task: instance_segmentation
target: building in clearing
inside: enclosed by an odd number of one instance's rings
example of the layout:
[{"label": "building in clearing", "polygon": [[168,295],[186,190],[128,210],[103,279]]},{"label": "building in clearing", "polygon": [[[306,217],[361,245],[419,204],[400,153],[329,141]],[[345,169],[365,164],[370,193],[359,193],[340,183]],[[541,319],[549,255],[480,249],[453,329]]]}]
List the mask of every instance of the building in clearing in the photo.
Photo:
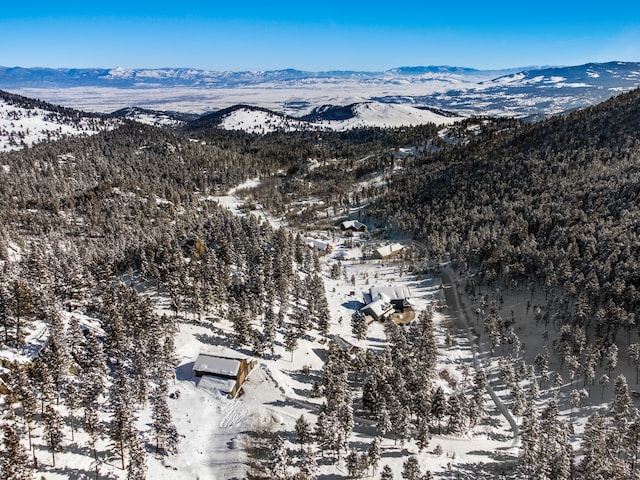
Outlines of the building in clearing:
[{"label": "building in clearing", "polygon": [[384,298],[379,298],[367,304],[359,310],[363,313],[363,314],[370,317],[375,321],[384,321],[387,315],[393,312],[394,308],[388,299]]},{"label": "building in clearing", "polygon": [[411,322],[415,317],[415,311],[413,302],[411,300],[411,293],[408,287],[404,286],[371,286],[368,293],[363,294],[366,304],[360,311],[378,321],[384,321],[388,316],[395,322],[401,324],[406,324]]},{"label": "building in clearing", "polygon": [[385,259],[390,258],[396,255],[402,251],[404,247],[402,244],[396,243],[391,244],[387,245],[377,248],[373,253],[373,257],[380,259]]},{"label": "building in clearing", "polygon": [[349,220],[347,221],[343,221],[340,225],[340,229],[344,231],[364,232],[368,229],[366,225],[356,220]]},{"label": "building in clearing", "polygon": [[316,239],[308,237],[309,238],[305,238],[305,244],[309,247],[320,251],[324,253],[330,253],[334,247],[330,243]]},{"label": "building in clearing", "polygon": [[222,392],[234,398],[250,372],[255,365],[255,361],[250,361],[246,358],[236,358],[223,356],[211,353],[200,353],[195,362],[193,368],[193,375],[202,379],[207,386],[213,387]]}]

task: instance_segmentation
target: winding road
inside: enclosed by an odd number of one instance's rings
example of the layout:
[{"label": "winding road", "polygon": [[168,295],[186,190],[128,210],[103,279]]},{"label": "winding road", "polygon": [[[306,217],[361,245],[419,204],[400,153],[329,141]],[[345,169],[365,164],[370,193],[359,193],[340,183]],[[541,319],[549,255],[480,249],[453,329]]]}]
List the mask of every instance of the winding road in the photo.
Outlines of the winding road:
[{"label": "winding road", "polygon": [[[451,288],[444,288],[444,295],[453,317],[460,328],[466,330],[469,342],[471,346],[473,355],[473,364],[476,371],[479,367],[476,338],[473,334],[469,324],[468,312],[462,306],[457,286],[457,276],[448,268],[444,268],[441,272],[442,280],[449,284]],[[487,382],[486,389],[498,409],[508,422],[513,433],[513,439],[512,446],[519,446],[519,428],[517,423],[510,412],[501,400],[496,394],[491,385]]]}]

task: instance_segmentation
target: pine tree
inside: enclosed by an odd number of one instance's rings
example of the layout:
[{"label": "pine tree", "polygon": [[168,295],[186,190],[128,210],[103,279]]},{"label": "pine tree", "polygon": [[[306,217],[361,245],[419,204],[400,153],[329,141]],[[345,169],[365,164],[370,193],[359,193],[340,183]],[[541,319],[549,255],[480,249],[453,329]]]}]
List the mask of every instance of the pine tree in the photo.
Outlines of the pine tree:
[{"label": "pine tree", "polygon": [[285,350],[291,353],[291,363],[293,360],[293,356],[294,352],[297,347],[298,338],[295,330],[290,323],[284,335],[284,342]]},{"label": "pine tree", "polygon": [[535,409],[533,403],[529,403],[525,411],[520,432],[521,442],[520,446],[521,452],[521,462],[523,466],[524,473],[530,477],[528,478],[533,478],[539,464],[540,454],[540,438],[541,434],[540,427]]},{"label": "pine tree", "polygon": [[89,438],[89,444],[93,452],[95,461],[98,462],[97,447],[97,443],[102,433],[97,411],[94,406],[92,406],[84,409],[83,428]]},{"label": "pine tree", "polygon": [[362,478],[365,472],[366,466],[364,468],[360,456],[356,450],[351,450],[346,458],[346,465],[349,478]]},{"label": "pine tree", "polygon": [[11,369],[12,374],[11,383],[12,390],[20,402],[22,409],[22,415],[27,429],[29,445],[30,450],[33,447],[32,442],[33,419],[37,412],[37,403],[32,382],[25,370],[21,365],[14,363]]},{"label": "pine tree", "polygon": [[109,436],[113,441],[120,454],[123,471],[125,467],[125,446],[134,434],[134,426],[133,428],[134,417],[132,411],[133,404],[127,382],[127,379],[122,365],[117,365],[115,376],[110,392],[110,404],[112,415],[109,426]]},{"label": "pine tree", "polygon": [[146,464],[146,454],[143,441],[139,436],[134,434],[129,440],[128,447],[127,480],[146,480],[147,465]]},{"label": "pine tree", "polygon": [[297,420],[295,426],[295,430],[297,439],[301,449],[307,444],[311,442],[312,438],[311,426],[302,414]]},{"label": "pine tree", "polygon": [[402,478],[406,480],[420,480],[421,473],[417,457],[412,454],[408,459],[403,462],[403,468],[401,474]]},{"label": "pine tree", "polygon": [[64,425],[62,417],[59,412],[50,405],[46,406],[43,416],[44,429],[45,433],[44,435],[46,444],[51,452],[53,467],[55,467],[55,453],[62,451],[62,444],[64,436],[63,433],[63,429]]},{"label": "pine tree", "polygon": [[391,468],[388,464],[385,464],[381,472],[381,475],[380,480],[393,480],[394,477],[393,472]]},{"label": "pine tree", "polygon": [[429,425],[428,421],[426,417],[420,416],[418,419],[416,430],[416,443],[420,451],[422,451],[428,447],[430,439],[430,432]]},{"label": "pine tree", "polygon": [[47,315],[49,326],[49,338],[46,349],[44,351],[44,362],[51,375],[55,390],[59,397],[61,390],[61,386],[63,379],[69,372],[69,368],[70,356],[63,324],[59,314],[56,310],[51,310]]},{"label": "pine tree", "polygon": [[63,402],[67,407],[69,412],[71,431],[71,440],[74,441],[75,425],[75,411],[80,407],[80,400],[79,383],[76,376],[69,376],[65,381],[63,388]]},{"label": "pine tree", "polygon": [[311,448],[305,448],[303,451],[301,460],[300,469],[300,473],[303,479],[308,480],[313,480],[317,477],[318,469],[318,465],[316,460],[316,456]]},{"label": "pine tree", "polygon": [[10,423],[4,425],[4,458],[2,462],[2,478],[6,480],[32,480],[33,476],[32,466],[30,460],[29,455],[21,443],[19,435],[14,425]]},{"label": "pine tree", "polygon": [[447,403],[448,427],[449,433],[458,434],[462,433],[464,422],[464,414],[460,398],[458,395],[451,395]]},{"label": "pine tree", "polygon": [[361,311],[356,311],[352,316],[351,320],[352,334],[359,340],[364,340],[366,337],[368,327],[366,321],[366,317]]},{"label": "pine tree", "polygon": [[283,480],[287,478],[288,472],[288,468],[291,462],[285,446],[284,440],[280,435],[276,435],[273,440],[267,465],[268,472],[275,480]]},{"label": "pine tree", "polygon": [[13,346],[18,346],[24,343],[25,333],[23,329],[24,323],[29,315],[33,312],[34,306],[33,292],[29,286],[24,281],[14,280],[9,284],[9,309],[13,316],[14,336]]},{"label": "pine tree", "polygon": [[367,452],[368,460],[368,464],[372,467],[373,471],[373,475],[375,475],[378,466],[381,458],[381,454],[380,447],[381,440],[379,437],[375,437],[370,444]]},{"label": "pine tree", "polygon": [[54,388],[53,379],[49,370],[42,357],[36,357],[32,364],[32,368],[28,371],[33,385],[37,386],[36,391],[40,392],[41,413],[44,413],[45,405],[53,400],[54,396]]},{"label": "pine tree", "polygon": [[583,457],[580,466],[581,470],[590,478],[597,480],[603,480],[607,478],[606,473],[610,459],[609,450],[607,443],[607,433],[604,418],[596,412],[590,416],[585,424],[584,432],[582,437],[581,446],[583,450]]},{"label": "pine tree", "polygon": [[10,301],[8,293],[4,284],[0,284],[0,327],[3,331],[3,342],[1,343],[8,345],[10,342],[9,334],[9,330],[13,328],[13,321],[10,314]]},{"label": "pine tree", "polygon": [[431,413],[438,422],[438,434],[442,433],[441,432],[441,424],[442,420],[446,414],[447,410],[447,403],[445,395],[442,387],[438,386],[435,391],[432,400],[431,409]]},{"label": "pine tree", "polygon": [[170,411],[167,404],[166,395],[166,389],[159,386],[154,389],[152,397],[152,430],[156,445],[156,454],[161,449],[166,452],[173,453],[177,452],[178,438],[177,431],[173,423]]},{"label": "pine tree", "polygon": [[609,406],[609,413],[617,420],[622,420],[629,414],[629,410],[632,405],[632,403],[626,378],[622,373],[615,379],[614,396]]},{"label": "pine tree", "polygon": [[96,336],[90,331],[88,331],[85,349],[81,354],[79,361],[80,369],[78,377],[80,385],[80,404],[84,409],[95,408],[105,390],[105,376],[107,372],[106,358],[101,345]]}]

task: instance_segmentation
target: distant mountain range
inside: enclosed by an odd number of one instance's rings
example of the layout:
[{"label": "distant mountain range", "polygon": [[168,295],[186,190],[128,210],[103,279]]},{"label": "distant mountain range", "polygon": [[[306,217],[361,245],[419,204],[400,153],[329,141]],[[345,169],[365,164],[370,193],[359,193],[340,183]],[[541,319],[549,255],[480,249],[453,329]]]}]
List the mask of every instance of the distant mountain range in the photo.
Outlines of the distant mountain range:
[{"label": "distant mountain range", "polygon": [[509,116],[537,119],[598,103],[618,93],[640,86],[640,62],[607,62],[565,67],[517,68],[502,70],[481,70],[451,66],[405,66],[379,72],[341,71],[311,72],[292,69],[268,71],[220,72],[185,68],[137,69],[67,69],[0,67],[0,88],[31,97],[84,110],[108,113],[127,107],[135,107],[148,110],[202,114],[223,110],[240,104],[258,108],[266,108],[277,113],[310,121],[319,115],[332,115],[334,121],[350,114],[350,106],[365,102],[404,105],[462,116],[478,115]]},{"label": "distant mountain range", "polygon": [[102,87],[135,88],[182,87],[215,88],[234,88],[271,83],[295,83],[313,80],[350,80],[392,83],[400,78],[407,78],[428,80],[435,77],[462,76],[473,78],[491,78],[516,72],[522,69],[492,70],[482,71],[469,68],[442,66],[412,67],[401,67],[381,72],[345,71],[335,71],[313,72],[290,69],[267,71],[212,71],[184,68],[132,69],[117,68],[109,69],[69,69],[0,67],[0,89],[41,88]]},{"label": "distant mountain range", "polygon": [[487,81],[482,81],[472,88],[452,89],[447,91],[409,97],[393,95],[374,97],[373,100],[389,103],[408,103],[420,105],[426,105],[467,115],[479,114],[501,116],[529,117],[535,119],[566,112],[602,102],[616,94],[636,88],[640,85],[640,62],[609,62],[607,63],[591,63],[579,66],[559,67],[525,70],[500,76]]},{"label": "distant mountain range", "polygon": [[[196,129],[213,127],[258,133],[299,130],[345,130],[357,127],[394,127],[426,123],[447,124],[471,115],[510,116],[534,120],[599,103],[616,94],[638,87],[640,83],[640,62],[608,62],[575,66],[483,71],[460,67],[438,66],[401,67],[381,72],[336,71],[326,72],[306,72],[293,69],[261,72],[214,72],[190,69],[61,69],[0,67],[0,87],[24,96],[0,92],[0,151],[71,133],[85,133],[111,128],[124,119],[160,126]],[[93,117],[31,98],[86,111],[103,113],[109,116]]]}]

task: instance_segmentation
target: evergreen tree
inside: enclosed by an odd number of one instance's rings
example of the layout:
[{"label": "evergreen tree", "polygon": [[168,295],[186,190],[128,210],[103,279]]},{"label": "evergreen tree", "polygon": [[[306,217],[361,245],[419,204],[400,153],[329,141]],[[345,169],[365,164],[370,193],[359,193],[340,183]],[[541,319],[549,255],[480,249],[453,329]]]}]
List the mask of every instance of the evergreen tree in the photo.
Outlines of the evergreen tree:
[{"label": "evergreen tree", "polygon": [[128,447],[127,480],[146,480],[147,465],[146,464],[146,454],[143,441],[139,436],[134,434],[129,440]]},{"label": "evergreen tree", "polygon": [[94,459],[98,463],[97,443],[102,433],[101,427],[97,411],[94,406],[85,407],[82,427],[89,437],[89,445],[93,451]]},{"label": "evergreen tree", "polygon": [[311,448],[304,448],[302,455],[300,469],[300,473],[303,479],[308,480],[313,480],[317,477],[318,467],[315,454]]},{"label": "evergreen tree", "polygon": [[125,468],[125,446],[134,434],[134,418],[132,408],[133,404],[128,386],[126,375],[123,366],[117,364],[115,376],[110,392],[110,408],[112,412],[112,416],[109,425],[109,436],[113,441],[120,454],[123,471]]},{"label": "evergreen tree", "polygon": [[442,433],[441,432],[441,424],[442,420],[446,414],[447,410],[447,403],[445,395],[442,387],[438,386],[435,391],[433,397],[431,407],[431,415],[437,420],[438,424],[438,434]]},{"label": "evergreen tree", "polygon": [[587,419],[582,437],[581,446],[583,450],[583,456],[580,467],[586,477],[596,480],[604,480],[609,477],[606,474],[610,460],[606,428],[604,418],[596,412]]},{"label": "evergreen tree", "polygon": [[6,480],[32,480],[33,476],[32,466],[27,452],[20,441],[20,437],[14,425],[10,423],[4,425],[4,458],[2,462],[2,478]]},{"label": "evergreen tree", "polygon": [[10,301],[8,293],[6,288],[4,284],[0,283],[0,327],[3,331],[3,342],[6,346],[10,344],[9,332],[13,326],[13,322],[9,311],[10,307]]},{"label": "evergreen tree", "polygon": [[293,361],[293,354],[296,348],[297,348],[297,344],[298,340],[296,332],[291,323],[285,332],[284,337],[284,342],[285,350],[291,353],[291,361]]},{"label": "evergreen tree", "polygon": [[538,468],[540,457],[540,448],[541,434],[540,427],[536,412],[533,403],[529,403],[525,411],[520,432],[521,442],[520,446],[521,452],[521,462],[525,474],[530,478],[534,478]]},{"label": "evergreen tree", "polygon": [[357,311],[352,315],[351,320],[352,334],[359,340],[364,340],[366,337],[368,327],[366,321],[366,317],[361,311]]},{"label": "evergreen tree", "polygon": [[373,475],[375,475],[378,466],[381,458],[381,454],[380,447],[381,440],[379,437],[375,437],[371,442],[367,451],[368,460],[368,464],[372,467],[373,471]]},{"label": "evergreen tree", "polygon": [[385,464],[381,472],[381,475],[380,480],[393,480],[394,477],[393,472],[391,468],[388,464]]},{"label": "evergreen tree", "polygon": [[362,459],[356,450],[351,450],[346,458],[346,463],[348,475],[351,478],[362,478],[365,472],[366,468],[366,463],[363,465]]},{"label": "evergreen tree", "polygon": [[297,439],[301,449],[307,444],[311,442],[312,438],[311,426],[302,414],[297,420],[295,426],[295,430]]},{"label": "evergreen tree", "polygon": [[9,286],[9,309],[13,316],[14,335],[13,346],[18,346],[24,344],[25,333],[23,328],[25,322],[34,309],[34,302],[33,293],[30,287],[24,281],[18,280],[13,280]]},{"label": "evergreen tree", "polygon": [[45,441],[52,455],[52,459],[53,467],[55,467],[55,453],[62,451],[62,444],[64,436],[63,433],[63,429],[64,425],[62,417],[58,411],[50,405],[47,405],[43,414],[44,432]]},{"label": "evergreen tree", "polygon": [[29,448],[32,449],[32,439],[33,419],[37,412],[37,403],[32,382],[25,370],[21,365],[13,363],[11,370],[12,375],[10,383],[13,391],[20,403],[22,408],[22,414],[24,422],[27,428]]},{"label": "evergreen tree", "polygon": [[166,389],[161,386],[157,386],[154,390],[152,397],[152,426],[153,436],[155,440],[157,454],[161,449],[166,452],[173,453],[177,452],[178,438],[177,431],[173,423],[170,411],[167,404],[166,395]]},{"label": "evergreen tree", "polygon": [[79,383],[76,376],[69,376],[65,381],[63,389],[63,403],[68,407],[71,430],[71,440],[74,441],[75,425],[75,411],[80,407],[80,403]]},{"label": "evergreen tree", "polygon": [[622,373],[615,379],[614,395],[609,407],[609,414],[613,416],[618,421],[620,421],[627,417],[629,410],[632,405],[632,403],[626,378]]},{"label": "evergreen tree", "polygon": [[69,372],[69,365],[70,357],[65,333],[63,324],[59,314],[56,310],[51,310],[47,315],[48,321],[49,339],[43,355],[45,366],[49,370],[55,390],[59,398],[63,379]]},{"label": "evergreen tree", "polygon": [[428,447],[430,439],[430,430],[428,421],[426,417],[420,416],[417,421],[416,434],[416,443],[420,451],[422,451]]},{"label": "evergreen tree", "polygon": [[283,439],[280,435],[276,435],[273,440],[270,450],[269,458],[267,464],[267,471],[275,480],[286,480],[288,473],[288,469],[291,462]]},{"label": "evergreen tree", "polygon": [[406,480],[420,480],[421,473],[417,457],[415,455],[411,455],[408,459],[403,462],[403,468],[401,474],[402,478]]}]

